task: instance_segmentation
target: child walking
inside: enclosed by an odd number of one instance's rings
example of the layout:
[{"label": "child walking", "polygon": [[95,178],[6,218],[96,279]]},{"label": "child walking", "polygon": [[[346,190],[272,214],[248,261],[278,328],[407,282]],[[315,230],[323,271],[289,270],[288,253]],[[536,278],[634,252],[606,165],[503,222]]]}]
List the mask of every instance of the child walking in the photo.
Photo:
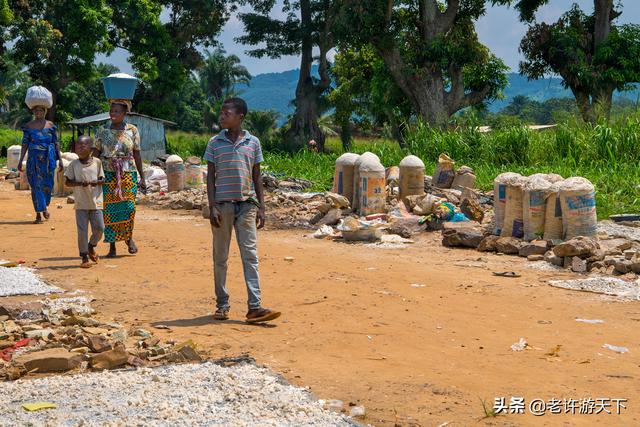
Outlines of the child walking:
[{"label": "child walking", "polygon": [[[92,156],[93,139],[87,136],[80,136],[75,145],[75,151],[79,158],[72,161],[65,171],[66,185],[73,187],[75,202],[74,206],[75,210],[79,250],[82,261],[80,267],[85,268],[91,267],[89,259],[98,263],[98,258],[95,248],[102,237],[104,229],[102,185],[104,181],[104,174],[101,162],[98,158]],[[91,238],[88,239],[89,222],[92,230]]]},{"label": "child walking", "polygon": [[230,305],[226,282],[229,251],[232,233],[234,229],[241,256],[248,295],[248,310],[245,320],[250,323],[265,322],[278,318],[281,313],[261,307],[261,294],[258,270],[257,239],[257,230],[264,226],[265,219],[264,196],[260,168],[260,164],[263,160],[260,140],[241,127],[247,112],[247,103],[239,98],[231,98],[224,101],[220,116],[221,133],[211,139],[208,143],[204,158],[208,163],[207,188],[213,237],[214,276],[217,309],[214,315],[215,320],[228,320]]}]

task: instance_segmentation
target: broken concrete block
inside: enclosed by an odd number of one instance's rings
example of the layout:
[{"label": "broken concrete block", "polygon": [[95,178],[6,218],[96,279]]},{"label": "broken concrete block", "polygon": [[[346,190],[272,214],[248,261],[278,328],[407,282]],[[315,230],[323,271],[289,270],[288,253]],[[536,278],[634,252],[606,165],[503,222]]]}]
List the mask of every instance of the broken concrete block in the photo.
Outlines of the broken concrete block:
[{"label": "broken concrete block", "polygon": [[587,267],[588,265],[587,260],[584,260],[576,256],[572,258],[572,262],[571,267],[572,271],[578,273],[583,273],[587,272]]},{"label": "broken concrete block", "polygon": [[87,337],[88,348],[89,347],[93,353],[101,353],[112,349],[112,345],[110,343],[107,338],[101,335],[91,335]]},{"label": "broken concrete block", "polygon": [[128,361],[130,356],[123,347],[119,346],[111,350],[100,353],[93,355],[90,361],[91,368],[102,370],[103,369],[113,369],[125,365]]},{"label": "broken concrete block", "polygon": [[36,370],[40,373],[49,372],[61,372],[70,370],[79,366],[82,360],[82,356],[76,353],[72,353],[63,348],[53,348],[24,354],[17,357],[15,361],[25,366],[27,371],[31,371]]}]

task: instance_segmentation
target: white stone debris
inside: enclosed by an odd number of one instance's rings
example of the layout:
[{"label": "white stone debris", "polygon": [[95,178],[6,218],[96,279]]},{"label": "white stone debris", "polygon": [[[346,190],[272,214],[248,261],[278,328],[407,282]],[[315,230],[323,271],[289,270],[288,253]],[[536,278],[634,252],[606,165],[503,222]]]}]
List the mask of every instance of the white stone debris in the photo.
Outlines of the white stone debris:
[{"label": "white stone debris", "polygon": [[49,285],[43,281],[35,274],[33,269],[18,266],[10,268],[4,267],[0,267],[0,297],[4,296],[23,295],[34,295],[55,293],[62,292],[62,289]]},{"label": "white stone debris", "polygon": [[[356,426],[355,422],[344,415],[324,409],[321,401],[315,400],[308,390],[287,384],[266,369],[247,363],[226,367],[207,362],[200,364],[170,365],[152,369],[148,368],[21,380],[5,383],[0,389],[0,418],[6,426],[39,425],[78,426],[119,425],[188,426]],[[20,405],[31,402],[52,402],[58,408],[27,413]]]},{"label": "white stone debris", "polygon": [[640,300],[640,284],[637,282],[631,282],[616,278],[608,277],[596,277],[583,279],[550,281],[549,285],[556,287],[565,289],[597,293],[621,297],[627,299]]}]

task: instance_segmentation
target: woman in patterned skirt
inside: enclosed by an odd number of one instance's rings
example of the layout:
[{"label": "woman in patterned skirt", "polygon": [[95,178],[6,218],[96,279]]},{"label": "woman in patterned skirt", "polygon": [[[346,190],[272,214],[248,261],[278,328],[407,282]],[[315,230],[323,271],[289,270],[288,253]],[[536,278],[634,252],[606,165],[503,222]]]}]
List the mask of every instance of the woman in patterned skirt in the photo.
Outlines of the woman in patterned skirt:
[{"label": "woman in patterned skirt", "polygon": [[135,211],[135,203],[138,187],[144,191],[146,187],[140,150],[140,138],[136,126],[125,122],[126,113],[131,110],[131,102],[127,100],[110,100],[110,121],[96,133],[94,148],[94,155],[101,159],[105,174],[105,182],[103,186],[104,202],[105,242],[110,243],[110,249],[107,257],[116,257],[116,241],[126,241],[129,254],[135,254],[138,250],[133,239],[133,234]]}]

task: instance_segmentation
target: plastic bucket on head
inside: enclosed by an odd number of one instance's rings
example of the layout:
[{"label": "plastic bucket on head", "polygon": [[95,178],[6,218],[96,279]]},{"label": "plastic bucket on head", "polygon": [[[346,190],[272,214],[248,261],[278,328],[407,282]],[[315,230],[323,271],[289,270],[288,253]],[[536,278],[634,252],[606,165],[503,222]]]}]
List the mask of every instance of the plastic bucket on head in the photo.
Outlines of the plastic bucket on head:
[{"label": "plastic bucket on head", "polygon": [[138,82],[138,79],[132,76],[122,73],[116,73],[103,78],[102,79],[105,96],[109,99],[133,99]]}]

